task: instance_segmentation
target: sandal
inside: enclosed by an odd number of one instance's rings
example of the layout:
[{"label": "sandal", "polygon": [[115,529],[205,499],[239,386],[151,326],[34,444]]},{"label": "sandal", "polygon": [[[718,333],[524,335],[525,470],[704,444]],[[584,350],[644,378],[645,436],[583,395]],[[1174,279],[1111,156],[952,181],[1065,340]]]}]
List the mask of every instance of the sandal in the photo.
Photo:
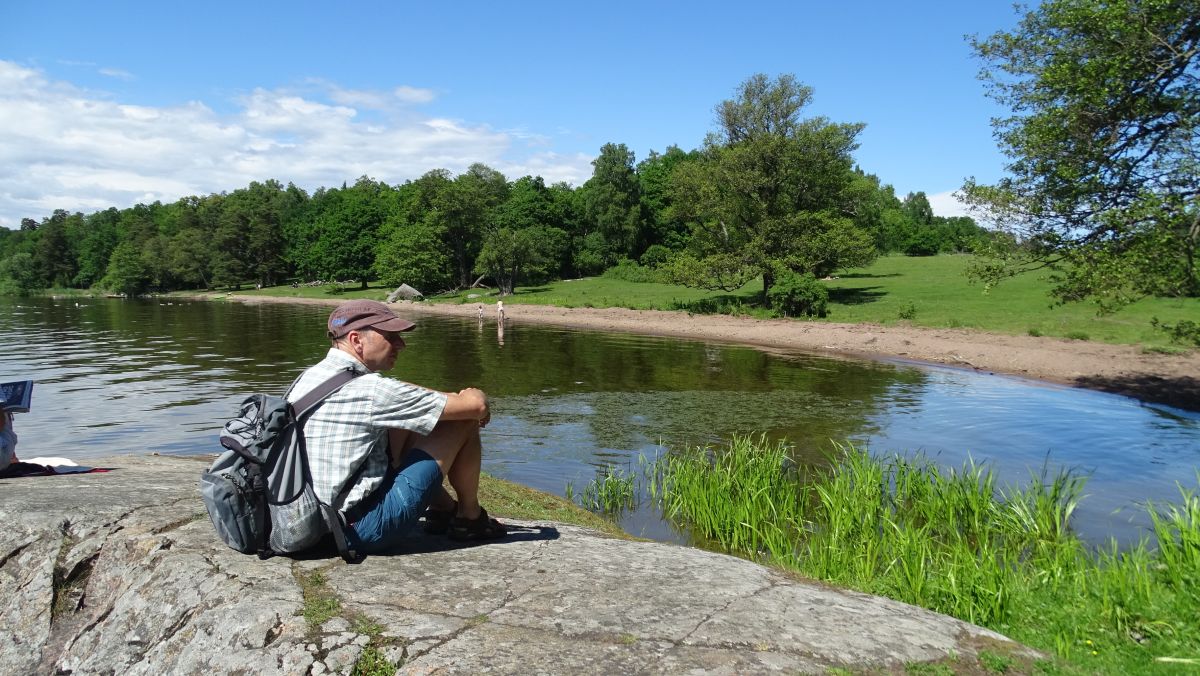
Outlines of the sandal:
[{"label": "sandal", "polygon": [[429,507],[424,514],[424,533],[432,535],[442,535],[448,532],[457,510],[457,501],[454,506],[447,510],[440,510]]},{"label": "sandal", "polygon": [[504,537],[508,531],[506,526],[495,519],[490,517],[485,509],[481,508],[479,516],[474,519],[468,519],[457,517],[452,518],[449,525],[449,539],[460,541],[495,539]]}]

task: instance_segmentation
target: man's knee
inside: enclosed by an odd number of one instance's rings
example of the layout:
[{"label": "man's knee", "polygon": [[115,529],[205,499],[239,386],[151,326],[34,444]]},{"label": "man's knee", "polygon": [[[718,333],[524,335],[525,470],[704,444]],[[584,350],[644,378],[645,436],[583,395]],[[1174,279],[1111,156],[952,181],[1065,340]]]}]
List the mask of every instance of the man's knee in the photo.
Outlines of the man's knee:
[{"label": "man's knee", "polygon": [[470,443],[478,441],[479,431],[478,421],[468,420],[461,421],[443,421],[438,423],[429,435],[422,437],[414,435],[409,439],[410,447],[420,448],[437,460],[443,471],[447,471],[450,465],[461,450]]}]

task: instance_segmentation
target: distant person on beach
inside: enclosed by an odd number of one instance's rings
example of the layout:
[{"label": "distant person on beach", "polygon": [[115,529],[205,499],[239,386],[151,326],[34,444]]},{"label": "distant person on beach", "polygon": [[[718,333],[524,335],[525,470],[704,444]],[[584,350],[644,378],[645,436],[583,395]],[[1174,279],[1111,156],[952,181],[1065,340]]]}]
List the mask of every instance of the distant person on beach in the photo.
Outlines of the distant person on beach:
[{"label": "distant person on beach", "polygon": [[[508,528],[488,515],[477,501],[482,449],[479,430],[491,420],[486,393],[473,387],[454,393],[441,392],[380,375],[394,367],[399,352],[406,347],[401,333],[414,329],[414,324],[397,316],[389,307],[376,301],[356,300],[340,304],[328,317],[327,327],[332,346],[323,360],[303,373],[287,397],[293,403],[341,369],[352,369],[364,373],[333,393],[315,411],[304,425],[308,459],[316,495],[343,513],[352,546],[368,554],[391,550],[412,532],[410,527],[424,514],[426,533],[445,533],[457,541],[504,537]],[[457,494],[457,503],[443,487],[443,479],[448,479]]]},{"label": "distant person on beach", "polygon": [[504,318],[504,309],[502,300],[497,300],[497,321],[503,324]]},{"label": "distant person on beach", "polygon": [[484,318],[484,310],[483,305],[482,303],[478,305],[478,319],[481,323],[482,322]]}]

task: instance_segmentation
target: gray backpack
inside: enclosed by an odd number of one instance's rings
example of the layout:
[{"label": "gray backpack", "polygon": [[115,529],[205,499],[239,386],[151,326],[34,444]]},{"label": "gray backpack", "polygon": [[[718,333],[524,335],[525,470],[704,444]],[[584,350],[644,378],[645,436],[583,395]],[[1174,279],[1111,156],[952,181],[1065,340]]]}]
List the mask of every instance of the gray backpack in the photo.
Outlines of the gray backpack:
[{"label": "gray backpack", "polygon": [[333,533],[340,554],[348,561],[358,560],[357,554],[348,547],[337,510],[319,500],[313,490],[304,441],[303,426],[311,412],[331,394],[360,374],[350,368],[337,373],[292,405],[283,397],[259,394],[244,399],[239,415],[226,423],[220,435],[221,444],[226,450],[200,478],[200,490],[211,520],[220,538],[232,548],[243,553],[257,553],[263,560],[277,553],[294,553],[312,547],[326,534]]}]

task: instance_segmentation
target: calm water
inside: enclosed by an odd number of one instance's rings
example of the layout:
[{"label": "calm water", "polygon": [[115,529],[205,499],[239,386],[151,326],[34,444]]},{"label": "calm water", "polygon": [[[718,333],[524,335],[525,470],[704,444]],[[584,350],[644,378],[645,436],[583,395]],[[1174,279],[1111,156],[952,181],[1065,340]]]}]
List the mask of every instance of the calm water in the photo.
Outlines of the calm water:
[{"label": "calm water", "polygon": [[[969,457],[992,464],[1005,482],[1023,482],[1043,468],[1071,467],[1091,476],[1075,527],[1094,542],[1112,535],[1128,542],[1145,530],[1141,501],[1177,498],[1176,482],[1195,489],[1200,461],[1200,415],[1110,395],[950,369],[836,359],[707,343],[509,324],[501,338],[491,317],[485,322],[423,317],[391,375],[448,391],[475,384],[493,397],[494,422],[484,431],[486,471],[561,496],[570,481],[578,491],[607,463],[637,468],[638,455],[652,457],[668,446],[719,441],[734,433],[764,432],[791,440],[810,459],[822,458],[833,440],[848,441],[877,453],[920,452],[957,468]],[[0,380],[35,379],[34,411],[17,416],[20,457],[65,456],[85,464],[88,457],[150,451],[173,455],[217,452],[216,432],[248,392],[281,391],[303,368],[324,356],[326,307],[152,301],[0,299]],[[647,507],[622,517],[627,530],[660,540],[683,538]]]}]

